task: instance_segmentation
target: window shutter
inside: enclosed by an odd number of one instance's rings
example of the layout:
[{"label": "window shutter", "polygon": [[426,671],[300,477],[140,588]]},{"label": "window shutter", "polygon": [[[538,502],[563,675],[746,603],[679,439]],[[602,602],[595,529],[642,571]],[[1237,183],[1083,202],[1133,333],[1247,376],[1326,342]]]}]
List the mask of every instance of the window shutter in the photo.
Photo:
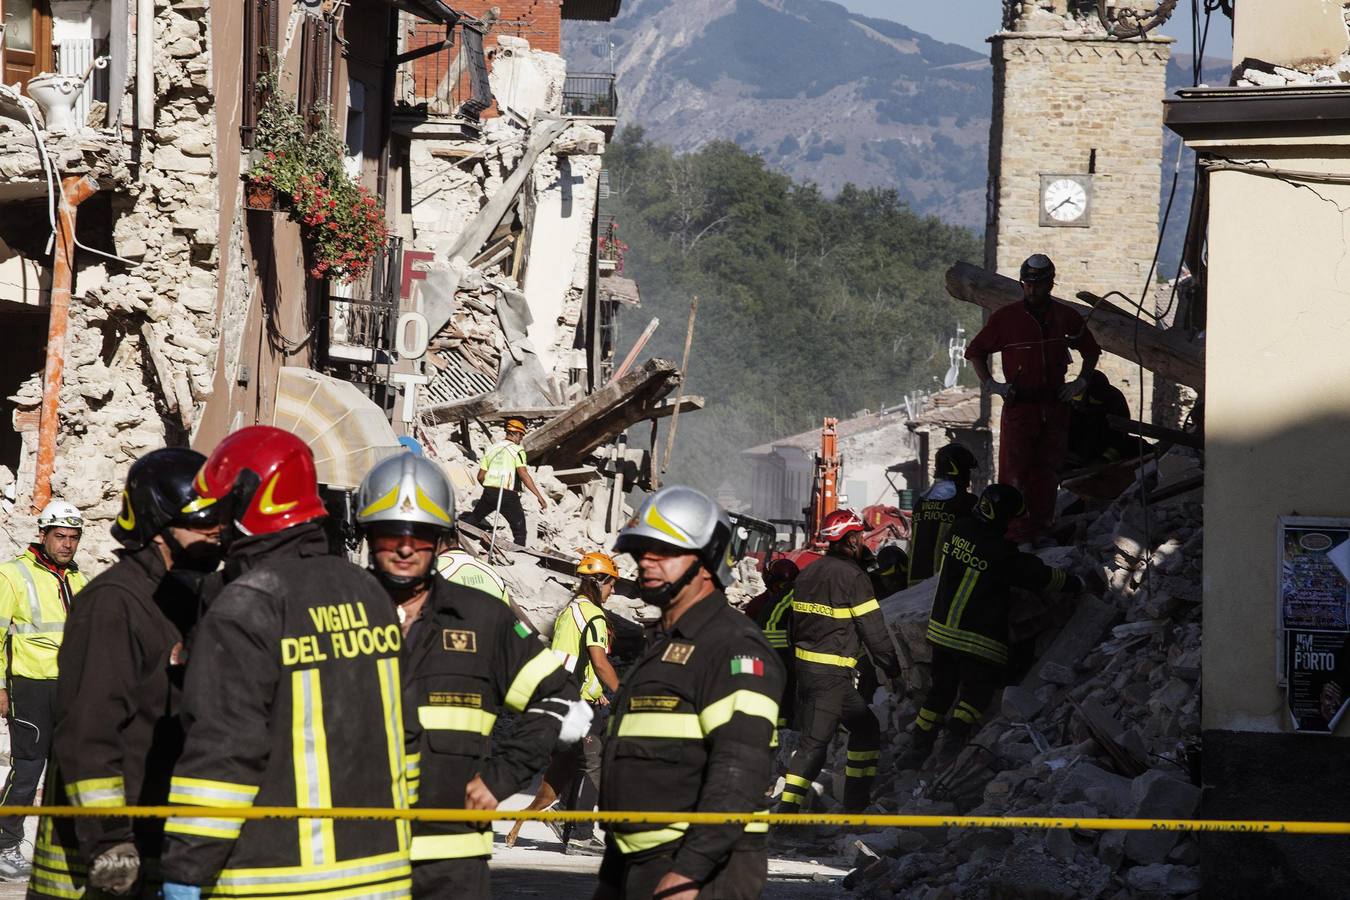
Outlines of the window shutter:
[{"label": "window shutter", "polygon": [[300,81],[298,93],[298,110],[305,120],[308,132],[313,133],[321,127],[331,112],[331,73],[333,34],[332,26],[327,20],[314,16],[306,16],[302,36]]},{"label": "window shutter", "polygon": [[253,147],[258,111],[266,98],[258,80],[272,71],[275,55],[279,48],[279,0],[248,0],[244,34],[244,75],[242,88],[241,137],[242,146],[247,149]]}]

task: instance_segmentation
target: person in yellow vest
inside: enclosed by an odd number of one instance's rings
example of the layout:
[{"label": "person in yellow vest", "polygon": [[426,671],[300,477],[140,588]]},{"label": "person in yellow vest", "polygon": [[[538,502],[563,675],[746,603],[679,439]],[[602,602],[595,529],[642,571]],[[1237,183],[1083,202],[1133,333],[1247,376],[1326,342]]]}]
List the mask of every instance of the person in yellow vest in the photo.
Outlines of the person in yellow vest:
[{"label": "person in yellow vest", "polygon": [[[79,509],[66,501],[52,500],[38,516],[39,538],[22,555],[0,566],[0,628],[5,631],[6,687],[0,694],[0,712],[8,723],[13,764],[0,798],[0,805],[23,806],[32,805],[48,754],[55,717],[54,703],[57,680],[57,654],[73,596],[85,586],[87,580],[74,561],[85,523]],[[32,868],[19,849],[23,838],[23,816],[0,816],[0,879],[27,880]]]},{"label": "person in yellow vest", "polygon": [[439,575],[452,584],[457,584],[481,591],[509,606],[512,604],[507,584],[503,578],[491,565],[463,550],[452,549],[438,555],[436,561],[436,570]]},{"label": "person in yellow vest", "polygon": [[509,525],[514,543],[522,547],[526,545],[527,531],[525,516],[520,502],[519,491],[522,485],[534,494],[542,509],[547,507],[547,502],[528,471],[526,452],[522,444],[526,431],[525,423],[513,418],[506,423],[504,440],[492,446],[483,457],[476,479],[484,488],[483,493],[469,514],[460,520],[464,523],[478,528],[495,512],[500,514]]},{"label": "person in yellow vest", "polygon": [[[604,725],[598,709],[609,705],[604,691],[617,692],[620,679],[609,659],[612,642],[611,631],[603,606],[612,595],[619,573],[614,560],[603,552],[589,552],[582,557],[576,569],[580,581],[576,594],[555,620],[551,649],[579,682],[581,699],[596,706],[591,732],[584,740],[555,752],[545,777],[565,809],[593,809],[598,799],[601,758],[600,726]],[[560,832],[565,852],[603,853],[603,845],[595,840],[593,823],[572,823]]]}]

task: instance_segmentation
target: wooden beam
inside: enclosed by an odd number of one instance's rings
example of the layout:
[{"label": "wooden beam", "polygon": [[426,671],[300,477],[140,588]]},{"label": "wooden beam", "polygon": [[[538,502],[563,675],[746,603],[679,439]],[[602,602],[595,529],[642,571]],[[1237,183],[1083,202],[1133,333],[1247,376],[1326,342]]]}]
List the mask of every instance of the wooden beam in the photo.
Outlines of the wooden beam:
[{"label": "wooden beam", "polygon": [[501,396],[495,391],[473,397],[427,406],[420,409],[420,414],[435,423],[440,424],[461,419],[479,418],[496,413],[502,405]]},{"label": "wooden beam", "polygon": [[1204,450],[1204,439],[1202,434],[1197,434],[1131,420],[1121,416],[1107,415],[1107,424],[1113,430],[1163,441],[1199,450]]},{"label": "wooden beam", "polygon": [[[1092,297],[1096,307],[1085,303],[1054,298],[1088,318],[1089,329],[1104,350],[1142,364],[1158,375],[1200,391],[1204,390],[1204,351],[1177,331],[1160,329],[1138,321],[1134,315],[1084,292],[1079,295]],[[994,311],[1009,303],[1022,300],[1022,290],[1017,281],[968,263],[958,262],[946,272],[946,286],[949,294],[955,298]]]}]

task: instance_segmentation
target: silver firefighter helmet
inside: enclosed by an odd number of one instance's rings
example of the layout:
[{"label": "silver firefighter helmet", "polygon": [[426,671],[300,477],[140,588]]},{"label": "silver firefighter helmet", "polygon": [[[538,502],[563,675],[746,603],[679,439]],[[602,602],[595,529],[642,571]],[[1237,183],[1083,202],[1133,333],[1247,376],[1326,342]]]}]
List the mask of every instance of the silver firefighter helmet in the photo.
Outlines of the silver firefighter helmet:
[{"label": "silver firefighter helmet", "polygon": [[402,453],[383,460],[374,466],[362,481],[356,496],[357,523],[363,530],[382,525],[428,526],[450,531],[455,525],[454,493],[446,477],[433,462],[410,453]]},{"label": "silver firefighter helmet", "polygon": [[646,500],[629,523],[621,530],[615,545],[615,551],[631,553],[641,550],[644,545],[659,544],[697,554],[705,567],[712,573],[719,587],[726,588],[732,582],[732,561],[729,556],[732,528],[728,515],[717,503],[699,491],[688,487],[675,485],[662,488]]}]

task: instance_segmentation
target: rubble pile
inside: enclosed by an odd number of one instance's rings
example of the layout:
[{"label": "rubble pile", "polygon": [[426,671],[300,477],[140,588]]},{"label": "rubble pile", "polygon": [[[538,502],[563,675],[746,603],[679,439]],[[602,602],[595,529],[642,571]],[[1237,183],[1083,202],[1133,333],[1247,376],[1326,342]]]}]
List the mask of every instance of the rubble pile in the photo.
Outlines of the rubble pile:
[{"label": "rubble pile", "polygon": [[[1193,814],[1201,796],[1189,770],[1188,753],[1200,730],[1202,512],[1198,490],[1166,496],[1201,472],[1191,451],[1174,450],[1143,470],[1137,483],[1103,511],[1078,522],[1073,546],[1042,551],[1043,558],[1086,574],[1095,567],[1109,584],[1102,597],[1077,597],[1062,629],[1035,638],[1036,659],[1025,676],[1009,685],[985,717],[982,729],[964,748],[939,747],[922,771],[894,773],[887,765],[908,746],[907,728],[927,687],[923,631],[887,615],[909,654],[906,698],[886,698],[873,707],[895,740],[883,755],[877,797],[884,812],[1005,816],[1180,818]],[[880,858],[863,862],[849,880],[858,897],[1039,897],[1081,898],[1192,894],[1200,889],[1196,839],[1171,833],[928,829],[836,837],[834,850],[851,856],[859,839]],[[833,768],[842,783],[842,747]],[[1163,500],[1144,504],[1143,489]]]}]

